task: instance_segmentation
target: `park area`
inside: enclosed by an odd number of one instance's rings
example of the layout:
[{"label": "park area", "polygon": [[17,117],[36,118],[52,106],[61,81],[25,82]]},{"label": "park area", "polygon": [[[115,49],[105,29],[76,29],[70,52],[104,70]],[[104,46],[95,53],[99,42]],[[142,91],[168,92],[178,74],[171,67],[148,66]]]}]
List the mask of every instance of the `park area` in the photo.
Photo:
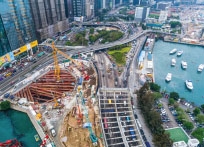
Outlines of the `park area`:
[{"label": "park area", "polygon": [[126,61],[126,54],[130,51],[131,47],[129,46],[127,47],[126,47],[119,49],[112,49],[108,51],[108,54],[111,55],[111,56],[115,61],[118,66],[122,66],[125,65]]},{"label": "park area", "polygon": [[172,142],[185,141],[187,143],[189,139],[189,138],[181,128],[171,128],[173,129],[169,129],[165,131],[167,132],[170,134],[170,138],[174,141]]}]

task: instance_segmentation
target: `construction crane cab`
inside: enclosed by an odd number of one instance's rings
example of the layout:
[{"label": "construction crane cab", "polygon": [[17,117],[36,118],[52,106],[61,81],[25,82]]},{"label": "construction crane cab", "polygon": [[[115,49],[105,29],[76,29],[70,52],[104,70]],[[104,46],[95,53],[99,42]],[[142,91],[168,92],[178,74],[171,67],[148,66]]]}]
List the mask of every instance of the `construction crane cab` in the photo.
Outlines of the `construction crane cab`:
[{"label": "construction crane cab", "polygon": [[58,53],[67,59],[73,62],[76,66],[80,68],[81,67],[81,63],[78,62],[73,59],[68,55],[65,53],[61,51],[55,46],[54,42],[53,40],[52,45],[48,44],[47,45],[47,46],[52,48],[53,52],[54,63],[55,75],[57,79],[57,81],[60,81],[60,67],[58,63],[57,55]]}]

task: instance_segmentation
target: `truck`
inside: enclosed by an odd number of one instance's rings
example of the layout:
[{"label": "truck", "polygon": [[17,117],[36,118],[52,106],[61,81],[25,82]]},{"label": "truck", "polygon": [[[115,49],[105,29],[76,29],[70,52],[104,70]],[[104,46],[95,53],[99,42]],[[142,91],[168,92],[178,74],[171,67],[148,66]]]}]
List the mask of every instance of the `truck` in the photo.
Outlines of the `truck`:
[{"label": "truck", "polygon": [[46,122],[48,129],[53,137],[57,136],[56,135],[56,132],[53,125],[49,122],[51,121],[48,121]]}]

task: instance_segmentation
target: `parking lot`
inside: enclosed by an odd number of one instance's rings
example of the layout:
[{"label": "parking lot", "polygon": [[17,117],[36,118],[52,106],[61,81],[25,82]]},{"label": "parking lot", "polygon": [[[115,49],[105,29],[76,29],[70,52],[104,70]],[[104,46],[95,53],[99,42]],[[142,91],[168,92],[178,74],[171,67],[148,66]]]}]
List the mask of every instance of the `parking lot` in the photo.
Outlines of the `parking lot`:
[{"label": "parking lot", "polygon": [[133,114],[131,100],[130,95],[128,90],[126,89],[108,88],[110,89],[100,89],[98,94],[100,109],[101,117],[101,121],[104,135],[104,139],[106,143],[106,146],[115,146],[119,147],[132,146],[144,146],[141,137],[139,130],[138,132],[139,128],[136,125],[136,121]]}]

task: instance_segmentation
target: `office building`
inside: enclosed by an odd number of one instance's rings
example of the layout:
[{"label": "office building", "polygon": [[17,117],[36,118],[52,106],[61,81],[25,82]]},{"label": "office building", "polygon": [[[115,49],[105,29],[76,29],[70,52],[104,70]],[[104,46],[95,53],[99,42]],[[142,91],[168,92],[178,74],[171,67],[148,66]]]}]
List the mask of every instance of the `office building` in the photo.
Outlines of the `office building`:
[{"label": "office building", "polygon": [[85,15],[87,20],[89,20],[93,18],[94,16],[94,0],[85,0]]},{"label": "office building", "polygon": [[13,60],[15,55],[16,56],[17,56],[24,52],[26,53],[29,52],[29,54],[32,54],[32,48],[36,46],[37,44],[35,31],[34,22],[33,22],[31,10],[29,0],[3,0],[5,1],[0,1],[0,30],[1,34],[0,43],[1,41],[0,50],[0,60],[1,64],[4,62]]},{"label": "office building", "polygon": [[65,11],[65,7],[64,0],[37,0],[39,1],[34,0],[30,0],[30,3],[34,21],[38,40],[41,41],[54,36],[55,35],[59,34],[59,32],[63,32],[67,30],[68,30],[68,19],[66,18]]},{"label": "office building", "polygon": [[173,2],[158,2],[157,5],[157,9],[160,10],[165,10],[170,7],[171,7],[171,3]]},{"label": "office building", "polygon": [[65,10],[66,18],[70,18],[68,19],[73,18],[74,14],[73,16],[73,7],[71,6],[73,6],[72,2],[74,1],[71,0],[64,0],[65,8]]},{"label": "office building", "polygon": [[100,0],[94,0],[94,13],[95,17],[99,16],[100,13],[99,12],[101,11],[102,7],[102,2],[104,1]]},{"label": "office building", "polygon": [[133,5],[135,5],[135,6],[140,4],[140,0],[133,0]]},{"label": "office building", "polygon": [[135,21],[138,22],[144,22],[147,17],[148,17],[150,9],[149,7],[136,7],[135,14]]},{"label": "office building", "polygon": [[3,22],[0,14],[0,57],[6,54],[7,53],[11,52],[12,51],[10,46],[9,41],[7,36],[6,31],[4,27]]},{"label": "office building", "polygon": [[168,15],[168,11],[160,11],[159,20],[157,20],[161,23],[165,23],[165,22],[167,19]]},{"label": "office building", "polygon": [[85,16],[85,0],[73,0],[73,7],[74,17],[78,17]]}]

